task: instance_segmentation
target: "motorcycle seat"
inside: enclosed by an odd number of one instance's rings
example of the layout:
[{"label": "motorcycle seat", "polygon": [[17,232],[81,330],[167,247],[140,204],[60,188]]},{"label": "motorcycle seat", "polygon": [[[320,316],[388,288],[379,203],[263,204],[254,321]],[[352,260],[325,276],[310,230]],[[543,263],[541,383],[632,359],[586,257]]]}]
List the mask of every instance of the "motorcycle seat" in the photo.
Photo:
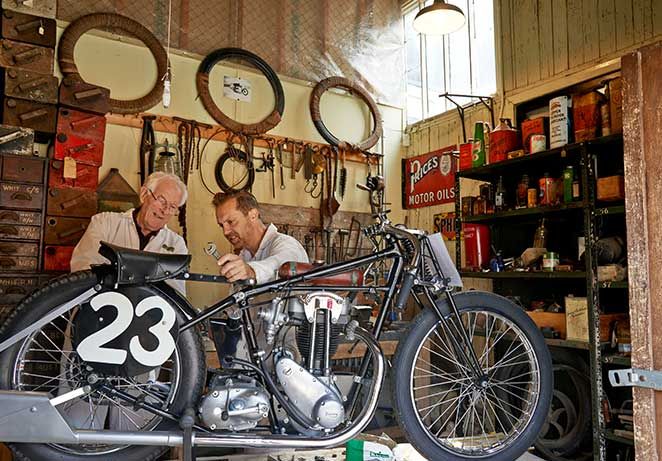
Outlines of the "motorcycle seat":
[{"label": "motorcycle seat", "polygon": [[[355,269],[336,274],[313,278],[305,281],[315,285],[342,286],[361,286],[363,283],[363,272],[356,269]],[[286,262],[281,265],[278,272],[279,279],[289,279],[295,276],[309,272],[322,266],[319,265],[296,262]]]},{"label": "motorcycle seat", "polygon": [[103,256],[110,260],[111,264],[116,271],[115,283],[119,285],[131,285],[145,283],[152,283],[174,278],[187,270],[191,259],[191,255],[185,254],[167,254],[141,251],[118,246],[105,242],[101,242],[99,252]]}]

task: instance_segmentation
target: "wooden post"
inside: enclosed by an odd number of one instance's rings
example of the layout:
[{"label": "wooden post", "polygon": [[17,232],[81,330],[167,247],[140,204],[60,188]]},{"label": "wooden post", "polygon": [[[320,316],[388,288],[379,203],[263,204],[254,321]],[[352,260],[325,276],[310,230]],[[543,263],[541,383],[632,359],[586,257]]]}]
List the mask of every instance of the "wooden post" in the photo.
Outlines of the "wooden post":
[{"label": "wooden post", "polygon": [[[662,191],[662,123],[659,115],[662,104],[662,42],[642,48],[622,58],[624,155],[626,200],[626,218],[628,237],[628,268],[632,346],[632,367],[650,370],[662,370],[662,297],[662,240],[659,235],[662,228],[662,209],[660,202]],[[662,392],[636,387],[633,390],[636,460],[655,461],[662,459]]]}]

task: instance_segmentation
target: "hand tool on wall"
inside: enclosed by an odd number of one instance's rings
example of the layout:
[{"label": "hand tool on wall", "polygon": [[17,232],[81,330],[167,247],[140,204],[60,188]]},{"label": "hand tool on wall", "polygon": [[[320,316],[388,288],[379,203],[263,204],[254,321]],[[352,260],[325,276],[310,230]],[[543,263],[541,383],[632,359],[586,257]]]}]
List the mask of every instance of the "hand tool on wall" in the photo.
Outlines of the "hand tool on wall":
[{"label": "hand tool on wall", "polygon": [[342,153],[342,160],[341,167],[339,175],[339,193],[341,200],[344,200],[344,197],[346,189],[347,177],[347,170],[345,166],[346,151],[343,148]]},{"label": "hand tool on wall", "polygon": [[323,229],[324,234],[325,250],[325,261],[328,265],[333,263],[333,250],[332,245],[333,229],[329,227]]},{"label": "hand tool on wall", "polygon": [[309,259],[309,260],[313,261],[314,257],[313,253],[314,245],[313,241],[314,239],[312,234],[309,233],[304,236],[304,247]]},{"label": "hand tool on wall", "polygon": [[283,190],[286,188],[284,178],[284,170],[283,161],[284,163],[283,154],[283,143],[276,143],[276,159],[279,163],[280,181],[280,189]]},{"label": "hand tool on wall", "polygon": [[139,153],[140,159],[140,183],[143,184],[147,176],[151,173],[150,169],[154,156],[154,144],[156,143],[154,130],[152,124],[152,123],[157,117],[153,115],[145,115],[142,117],[143,121],[143,125],[141,137]]},{"label": "hand tool on wall", "polygon": [[[348,235],[347,240],[348,240],[346,253],[344,254],[348,257],[355,257],[359,251],[360,245],[362,242],[362,227],[360,221],[353,216],[348,231]],[[352,232],[356,232],[357,235],[355,240],[355,244],[351,247],[351,236]],[[350,247],[353,250],[350,254]]]},{"label": "hand tool on wall", "polygon": [[347,251],[347,246],[345,246],[349,244],[349,239],[347,238],[349,235],[349,231],[346,229],[339,229],[338,234],[339,238],[339,242],[338,261],[344,261],[346,257]]}]

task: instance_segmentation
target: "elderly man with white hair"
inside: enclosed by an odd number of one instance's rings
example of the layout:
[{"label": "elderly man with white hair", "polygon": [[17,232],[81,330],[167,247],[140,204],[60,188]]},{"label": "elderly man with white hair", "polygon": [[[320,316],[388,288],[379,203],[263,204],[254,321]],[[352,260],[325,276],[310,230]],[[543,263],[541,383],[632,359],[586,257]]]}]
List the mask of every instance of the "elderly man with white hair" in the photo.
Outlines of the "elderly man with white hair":
[{"label": "elderly man with white hair", "polygon": [[[140,206],[122,213],[114,212],[104,212],[93,216],[89,226],[72,254],[71,267],[72,272],[89,269],[91,265],[108,263],[107,259],[98,253],[101,241],[128,248],[160,253],[187,254],[188,250],[182,237],[168,228],[166,224],[171,217],[179,214],[179,209],[186,202],[188,194],[185,184],[175,175],[159,172],[155,172],[148,177],[140,190]],[[183,280],[171,280],[170,284],[185,295],[185,284]]]}]

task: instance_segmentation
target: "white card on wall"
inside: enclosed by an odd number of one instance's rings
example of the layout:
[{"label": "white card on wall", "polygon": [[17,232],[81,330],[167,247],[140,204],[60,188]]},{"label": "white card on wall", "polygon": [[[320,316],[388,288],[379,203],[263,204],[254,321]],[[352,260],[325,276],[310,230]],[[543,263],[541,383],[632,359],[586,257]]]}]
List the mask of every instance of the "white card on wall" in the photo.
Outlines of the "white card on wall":
[{"label": "white card on wall", "polygon": [[223,95],[228,98],[239,101],[247,102],[251,102],[251,86],[250,81],[236,77],[224,76],[224,82]]}]

